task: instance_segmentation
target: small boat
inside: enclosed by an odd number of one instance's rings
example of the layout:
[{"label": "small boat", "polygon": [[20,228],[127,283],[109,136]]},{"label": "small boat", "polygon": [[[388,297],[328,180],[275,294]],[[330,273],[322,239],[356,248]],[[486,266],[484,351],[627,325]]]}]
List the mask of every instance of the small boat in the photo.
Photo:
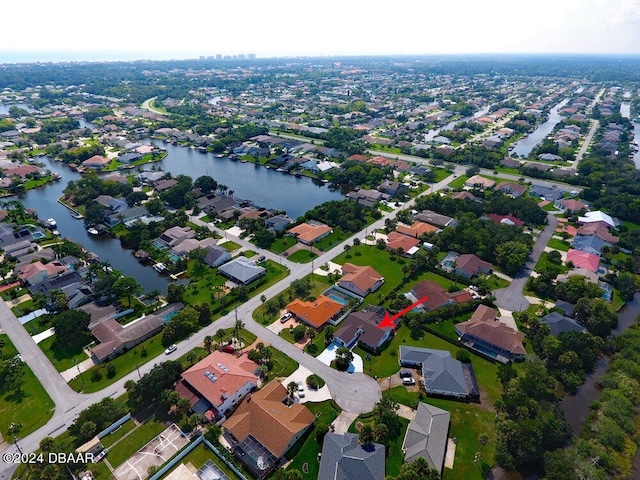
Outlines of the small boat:
[{"label": "small boat", "polygon": [[57,230],[53,230],[52,233],[55,236],[60,236],[60,232]]},{"label": "small boat", "polygon": [[158,272],[158,273],[162,273],[166,272],[167,268],[166,267],[163,263],[155,263],[152,268]]},{"label": "small boat", "polygon": [[99,233],[97,229],[92,227],[87,230],[88,233],[92,235],[98,235]]},{"label": "small boat", "polygon": [[48,218],[46,221],[48,228],[53,229],[54,229],[57,227],[57,223],[55,219],[53,218]]},{"label": "small boat", "polygon": [[76,219],[83,219],[84,217],[83,215],[79,213],[74,213],[76,214],[72,214],[72,217]]}]

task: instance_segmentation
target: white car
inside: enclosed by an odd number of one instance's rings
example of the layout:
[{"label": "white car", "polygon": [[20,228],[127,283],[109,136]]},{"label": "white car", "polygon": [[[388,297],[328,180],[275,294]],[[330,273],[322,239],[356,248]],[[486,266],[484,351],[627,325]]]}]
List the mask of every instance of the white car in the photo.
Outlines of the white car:
[{"label": "white car", "polygon": [[93,462],[93,463],[97,463],[103,459],[106,455],[108,453],[108,449],[103,449],[98,455],[94,457]]},{"label": "white car", "polygon": [[165,350],[165,354],[168,355],[175,351],[177,349],[177,345],[176,344],[172,344]]},{"label": "white car", "polygon": [[415,380],[412,378],[403,378],[402,381],[403,385],[415,385]]}]

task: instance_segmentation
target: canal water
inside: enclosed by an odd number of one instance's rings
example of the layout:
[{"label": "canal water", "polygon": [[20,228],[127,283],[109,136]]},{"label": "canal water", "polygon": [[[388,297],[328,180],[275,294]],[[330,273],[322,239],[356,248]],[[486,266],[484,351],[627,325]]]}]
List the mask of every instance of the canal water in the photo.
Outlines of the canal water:
[{"label": "canal water", "polygon": [[[629,102],[621,102],[620,112],[622,117],[631,119],[631,106]],[[640,122],[636,122],[633,118],[634,136],[634,142],[640,142]],[[635,165],[637,169],[640,169],[640,149],[633,154],[633,160]]]},{"label": "canal water", "polygon": [[[596,384],[600,377],[605,373],[609,360],[606,356],[598,361],[597,366],[594,372],[588,376],[586,381],[578,390],[575,395],[568,395],[559,403],[564,412],[565,417],[571,426],[575,435],[579,436],[582,432],[583,427],[590,410],[590,406],[592,402],[598,399],[600,392],[597,388]],[[613,335],[619,335],[635,323],[637,318],[640,313],[640,293],[636,293],[633,301],[627,303],[620,311],[618,317],[619,318],[618,327],[613,331]],[[636,459],[636,470],[640,472],[638,461],[638,456]]]},{"label": "canal water", "polygon": [[[202,154],[195,150],[146,139],[145,143],[156,143],[167,149],[168,155],[161,161],[142,168],[161,168],[174,176],[182,174],[195,178],[208,174],[234,191],[234,197],[252,200],[258,206],[286,211],[292,217],[297,217],[314,207],[329,200],[345,198],[340,192],[329,189],[325,183],[318,184],[306,177],[299,178],[249,163],[235,162],[225,158],[218,158],[211,154]],[[55,218],[62,236],[82,245],[86,250],[97,254],[101,261],[108,261],[116,269],[138,280],[146,293],[156,288],[166,293],[169,278],[159,275],[149,266],[144,266],[137,262],[132,251],[121,248],[119,241],[109,237],[98,237],[87,233],[82,221],[73,218],[70,211],[57,201],[69,181],[81,179],[81,175],[72,171],[60,162],[45,157],[41,160],[49,170],[62,176],[62,180],[22,194],[18,198],[26,207],[35,209],[41,218]],[[81,120],[81,127],[92,127],[90,123]]]},{"label": "canal water", "polygon": [[564,117],[558,113],[570,100],[565,99],[551,109],[547,120],[541,124],[530,134],[516,142],[512,151],[512,156],[524,156],[525,158],[529,156],[533,149],[543,142],[546,137],[552,132],[554,128]]}]

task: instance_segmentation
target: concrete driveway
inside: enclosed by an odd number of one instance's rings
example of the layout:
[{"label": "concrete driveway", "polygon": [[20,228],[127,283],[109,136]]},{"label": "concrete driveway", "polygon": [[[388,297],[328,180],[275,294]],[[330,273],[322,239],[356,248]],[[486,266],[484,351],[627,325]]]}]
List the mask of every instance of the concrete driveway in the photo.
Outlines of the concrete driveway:
[{"label": "concrete driveway", "polygon": [[[331,361],[335,360],[336,354],[336,350],[342,346],[336,342],[332,342],[316,359],[320,361],[326,365],[330,365]],[[348,373],[355,373],[353,372],[362,373],[363,371],[363,360],[359,355],[353,354],[355,359],[349,364]]]},{"label": "concrete driveway", "polygon": [[310,389],[306,384],[306,378],[313,374],[310,370],[303,366],[300,366],[295,372],[280,382],[286,387],[292,381],[297,383],[303,390],[303,396],[300,398],[300,394],[296,394],[296,402],[302,403],[309,402],[321,402],[332,398],[327,385],[326,384],[321,388],[317,390]]}]

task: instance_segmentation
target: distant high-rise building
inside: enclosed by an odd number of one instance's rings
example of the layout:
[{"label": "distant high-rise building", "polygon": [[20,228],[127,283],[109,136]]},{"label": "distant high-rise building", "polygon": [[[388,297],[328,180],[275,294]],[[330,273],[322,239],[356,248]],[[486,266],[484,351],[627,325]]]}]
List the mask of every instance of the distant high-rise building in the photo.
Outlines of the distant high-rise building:
[{"label": "distant high-rise building", "polygon": [[247,53],[247,58],[250,59],[254,59],[256,58],[256,54],[254,53],[249,53],[248,55]]},{"label": "distant high-rise building", "polygon": [[205,56],[204,55],[200,55],[199,58],[201,60],[205,60]]},{"label": "distant high-rise building", "polygon": [[222,55],[220,54],[216,54],[215,56],[216,60],[220,60],[222,59]]}]

